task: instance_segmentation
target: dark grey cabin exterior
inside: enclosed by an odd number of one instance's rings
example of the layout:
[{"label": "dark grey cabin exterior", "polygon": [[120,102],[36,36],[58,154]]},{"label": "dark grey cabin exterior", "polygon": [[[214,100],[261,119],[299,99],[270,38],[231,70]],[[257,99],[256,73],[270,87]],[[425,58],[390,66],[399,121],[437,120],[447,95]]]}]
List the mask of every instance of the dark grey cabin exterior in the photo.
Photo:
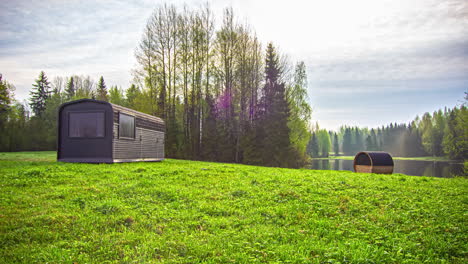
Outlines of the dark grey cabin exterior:
[{"label": "dark grey cabin exterior", "polygon": [[58,143],[57,160],[65,162],[106,163],[144,161],[160,161],[164,159],[165,122],[157,117],[103,101],[88,99],[82,99],[65,103],[60,106],[58,112]]}]

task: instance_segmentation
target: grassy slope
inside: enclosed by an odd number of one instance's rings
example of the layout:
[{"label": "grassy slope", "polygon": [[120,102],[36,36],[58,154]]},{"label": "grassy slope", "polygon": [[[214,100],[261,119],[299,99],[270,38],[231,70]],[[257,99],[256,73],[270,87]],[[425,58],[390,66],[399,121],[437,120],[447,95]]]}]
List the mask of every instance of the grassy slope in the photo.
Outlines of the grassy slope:
[{"label": "grassy slope", "polygon": [[169,160],[157,163],[102,164],[98,165],[56,163],[54,152],[0,154],[0,263],[43,263],[47,261],[51,263],[141,263],[156,262],[179,263],[209,262],[214,263],[290,262],[297,263],[343,262],[364,263],[400,263],[441,262],[464,263],[468,260],[467,179],[459,178],[450,179],[392,175],[359,174],[341,171],[320,171],[283,169],[216,163]]}]

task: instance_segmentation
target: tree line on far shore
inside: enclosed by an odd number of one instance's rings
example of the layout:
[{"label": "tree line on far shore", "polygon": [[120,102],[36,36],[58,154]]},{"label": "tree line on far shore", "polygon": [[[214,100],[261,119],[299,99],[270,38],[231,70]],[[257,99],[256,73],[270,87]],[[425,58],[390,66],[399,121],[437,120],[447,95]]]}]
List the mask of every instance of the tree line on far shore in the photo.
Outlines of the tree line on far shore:
[{"label": "tree line on far shore", "polygon": [[387,151],[395,156],[404,157],[431,156],[440,157],[446,156],[452,159],[463,160],[468,159],[468,110],[465,103],[457,107],[441,109],[432,114],[426,113],[421,117],[416,117],[413,121],[408,124],[398,124],[394,123],[373,129],[344,126],[337,132],[329,131],[322,129],[314,129],[307,148],[307,153],[313,157],[327,157],[332,153],[335,155],[355,155],[357,152],[365,150],[372,151]]}]

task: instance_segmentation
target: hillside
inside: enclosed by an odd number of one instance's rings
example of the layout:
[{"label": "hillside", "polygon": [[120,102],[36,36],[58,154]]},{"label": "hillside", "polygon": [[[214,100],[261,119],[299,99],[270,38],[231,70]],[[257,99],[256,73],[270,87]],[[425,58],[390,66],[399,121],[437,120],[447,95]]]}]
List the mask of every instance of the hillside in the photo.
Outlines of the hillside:
[{"label": "hillside", "polygon": [[396,175],[357,174],[349,172],[282,169],[230,164],[175,160],[152,163],[100,164],[68,164],[55,162],[55,152],[0,153],[0,263],[150,263],[154,262],[177,263],[244,263],[267,262],[302,263],[338,262],[365,263],[466,263],[468,259],[467,201],[468,181],[463,178],[446,179]]}]

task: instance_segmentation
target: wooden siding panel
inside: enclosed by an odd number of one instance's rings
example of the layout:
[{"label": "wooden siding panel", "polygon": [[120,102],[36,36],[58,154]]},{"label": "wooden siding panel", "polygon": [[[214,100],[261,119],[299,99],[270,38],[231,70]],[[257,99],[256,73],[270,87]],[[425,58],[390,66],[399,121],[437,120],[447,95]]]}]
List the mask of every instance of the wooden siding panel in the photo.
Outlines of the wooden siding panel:
[{"label": "wooden siding panel", "polygon": [[139,129],[142,137],[141,144],[141,158],[164,158],[164,134],[163,132],[144,129],[137,128]]},{"label": "wooden siding panel", "polygon": [[136,118],[136,127],[141,128],[158,131],[163,132],[165,132],[165,125],[164,123],[160,123],[145,119],[138,116]]},{"label": "wooden siding panel", "polygon": [[164,121],[163,121],[159,118],[155,117],[151,118],[148,118],[148,115],[134,111],[129,111],[129,109],[125,108],[117,108],[116,105],[112,105],[114,106],[113,113],[113,119],[114,123],[118,124],[119,122],[119,115],[120,113],[132,116],[136,117],[135,118],[135,124],[137,128],[141,128],[158,131],[163,132],[165,132],[166,129]]},{"label": "wooden siding panel", "polygon": [[164,134],[163,132],[144,129],[137,127],[136,131],[135,140],[123,139],[118,139],[118,124],[114,124],[113,151],[113,159],[136,159],[140,158],[153,159],[164,159]]},{"label": "wooden siding panel", "polygon": [[114,124],[113,150],[113,158],[116,159],[130,159],[139,158],[140,154],[140,149],[139,132],[137,129],[135,137],[136,136],[135,140],[125,139],[119,139],[118,136],[118,124]]}]

